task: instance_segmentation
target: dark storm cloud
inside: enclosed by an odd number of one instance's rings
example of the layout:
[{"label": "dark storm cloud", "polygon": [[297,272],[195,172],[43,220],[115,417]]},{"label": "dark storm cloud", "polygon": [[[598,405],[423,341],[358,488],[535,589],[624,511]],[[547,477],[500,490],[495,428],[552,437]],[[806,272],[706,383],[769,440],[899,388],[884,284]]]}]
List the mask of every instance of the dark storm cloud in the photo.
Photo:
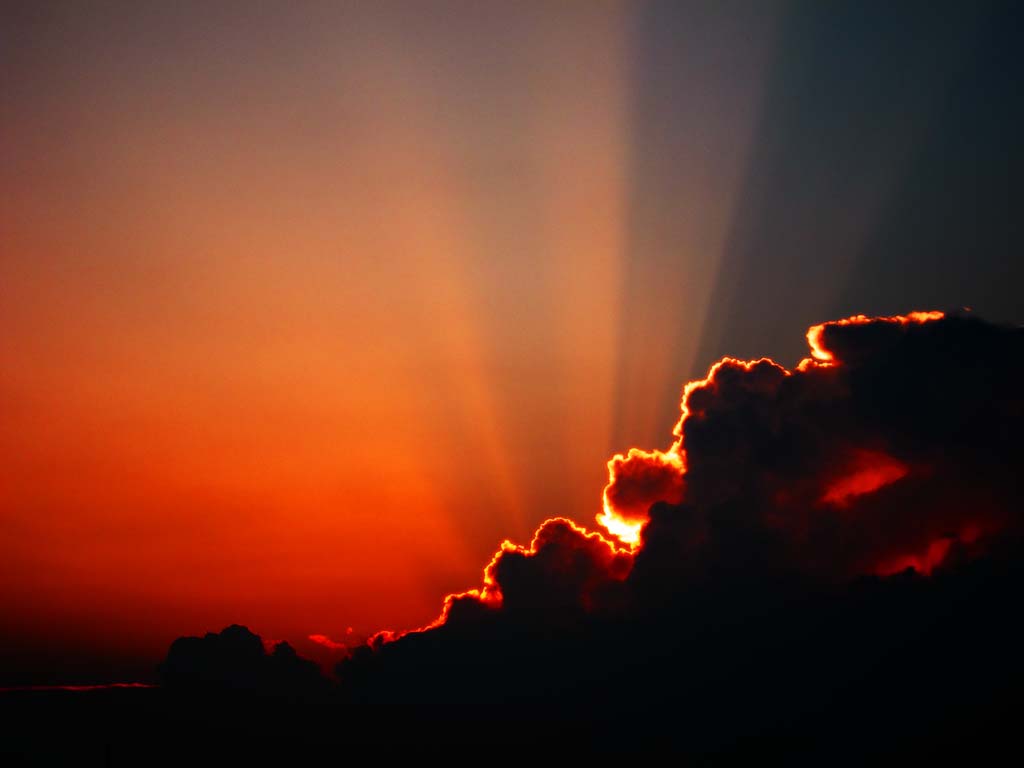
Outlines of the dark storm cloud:
[{"label": "dark storm cloud", "polygon": [[182,637],[175,640],[160,668],[161,683],[169,689],[184,690],[228,689],[272,693],[311,693],[323,688],[326,683],[315,663],[299,657],[287,642],[276,643],[268,654],[261,637],[241,625],[232,625],[217,633],[208,633],[202,637]]},{"label": "dark storm cloud", "polygon": [[907,564],[929,571],[955,543],[957,550],[983,548],[985,538],[1016,533],[1021,524],[1019,471],[1022,447],[1016,435],[1022,425],[1020,383],[1024,377],[1024,332],[967,317],[854,319],[812,329],[820,361],[808,360],[791,372],[767,360],[751,363],[727,360],[716,365],[707,379],[687,387],[675,450],[685,461],[682,505],[659,507],[646,530],[633,579],[640,578],[654,552],[665,549],[659,537],[677,538],[691,555],[681,567],[691,574],[698,559],[710,570],[729,568],[750,574],[761,568],[803,573],[833,581],[867,573],[889,573]]},{"label": "dark storm cloud", "polygon": [[[976,318],[921,315],[871,320],[856,317],[813,330],[816,356],[790,371],[770,361],[721,361],[704,380],[687,386],[673,455],[678,456],[677,483],[664,482],[665,454],[639,452],[610,469],[628,469],[630,509],[646,486],[654,503],[638,549],[627,551],[561,520],[546,523],[530,548],[504,547],[487,569],[483,594],[460,595],[439,624],[357,653],[339,665],[339,678],[371,703],[417,691],[441,711],[467,716],[476,701],[506,715],[522,716],[526,705],[550,717],[644,726],[683,716],[695,745],[708,749],[729,742],[728,723],[735,723],[747,739],[790,725],[788,718],[811,718],[819,696],[850,695],[829,705],[836,715],[875,705],[872,687],[896,697],[905,683],[944,693],[913,716],[927,719],[962,708],[963,669],[947,673],[949,685],[928,678],[920,659],[958,665],[956,643],[975,650],[988,630],[1019,634],[1016,618],[999,605],[1019,583],[1017,563],[1022,515],[1020,484],[1024,331],[986,323]],[[1003,659],[1010,677],[1021,671],[1016,657]],[[682,494],[675,504],[658,500],[661,494]],[[676,734],[660,734],[678,747]]]},{"label": "dark storm cloud", "polygon": [[[686,386],[675,443],[667,453],[638,451],[613,463],[608,498],[625,500],[629,516],[645,498],[651,503],[638,547],[630,548],[557,517],[543,524],[528,547],[505,543],[486,568],[481,588],[447,598],[440,619],[420,631],[381,633],[339,662],[334,702],[371,733],[415,727],[444,742],[608,740],[612,745],[646,744],[697,753],[778,743],[825,746],[863,720],[863,744],[911,743],[941,752],[953,737],[927,735],[941,722],[956,718],[962,735],[980,733],[1008,715],[1007,691],[1021,683],[1024,664],[1014,648],[1024,637],[1013,598],[1023,586],[1022,509],[1024,330],[990,324],[974,317],[916,313],[902,318],[856,318],[815,326],[808,335],[813,355],[791,371],[771,361],[723,360],[702,380]],[[310,690],[314,674],[309,662],[266,654],[257,636],[234,626],[222,634],[176,641],[163,668],[168,686]]]},{"label": "dark storm cloud", "polygon": [[873,319],[858,317],[816,326],[807,334],[813,355],[791,371],[767,359],[750,362],[726,359],[714,365],[706,379],[686,385],[675,443],[667,453],[634,451],[609,463],[611,475],[602,521],[615,533],[615,518],[642,519],[656,502],[635,552],[559,518],[543,524],[529,548],[505,544],[486,568],[482,589],[452,598],[437,625],[494,620],[552,628],[590,618],[650,610],[653,595],[685,594],[694,583],[723,579],[747,581],[783,576],[816,585],[842,583],[864,574],[887,575],[910,567],[927,574],[947,560],[984,554],[991,540],[1018,535],[1021,525],[1021,382],[1024,378],[1024,331],[965,317],[913,312],[910,316]]}]

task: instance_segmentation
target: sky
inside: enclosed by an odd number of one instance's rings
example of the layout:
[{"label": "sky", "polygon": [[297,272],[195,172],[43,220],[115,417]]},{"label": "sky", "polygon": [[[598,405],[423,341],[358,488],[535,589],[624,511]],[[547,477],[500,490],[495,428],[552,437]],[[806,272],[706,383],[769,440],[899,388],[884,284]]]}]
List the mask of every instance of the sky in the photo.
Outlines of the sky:
[{"label": "sky", "polygon": [[5,3],[0,20],[0,566],[0,682],[13,681],[43,656],[63,679],[94,673],[97,659],[151,664],[175,637],[243,623],[272,639],[336,638],[422,625],[437,615],[440,596],[479,582],[481,569],[503,538],[525,543],[541,520],[560,514],[588,526],[600,510],[607,458],[632,446],[668,448],[683,386],[723,355],[799,361],[809,325],[847,315],[969,308],[991,321],[1022,322],[1022,229],[1016,209],[1024,118],[1012,4],[714,3],[101,3]]}]

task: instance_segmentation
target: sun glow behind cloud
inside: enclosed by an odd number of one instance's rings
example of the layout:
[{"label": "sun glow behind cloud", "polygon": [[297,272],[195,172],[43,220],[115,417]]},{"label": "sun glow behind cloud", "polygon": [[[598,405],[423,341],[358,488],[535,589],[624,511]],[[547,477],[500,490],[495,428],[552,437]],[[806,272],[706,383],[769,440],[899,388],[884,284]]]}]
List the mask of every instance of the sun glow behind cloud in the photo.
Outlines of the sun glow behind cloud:
[{"label": "sun glow behind cloud", "polygon": [[212,15],[201,38],[181,26],[182,45],[162,48],[151,40],[187,21],[170,10],[160,19],[139,8],[131,36],[119,36],[102,13],[70,20],[71,40],[41,39],[53,80],[5,127],[3,241],[0,361],[0,388],[5,396],[0,511],[7,533],[0,572],[4,604],[26,606],[5,618],[5,628],[44,633],[57,622],[102,644],[112,628],[145,611],[161,617],[124,642],[157,649],[181,631],[202,631],[237,617],[278,638],[420,624],[434,613],[436,596],[470,581],[496,538],[524,538],[555,509],[595,510],[610,438],[628,159],[629,13],[619,3],[549,10],[542,4],[527,9],[463,8],[457,23],[417,8],[318,9],[311,18],[262,19],[281,31],[267,42],[253,22]]}]

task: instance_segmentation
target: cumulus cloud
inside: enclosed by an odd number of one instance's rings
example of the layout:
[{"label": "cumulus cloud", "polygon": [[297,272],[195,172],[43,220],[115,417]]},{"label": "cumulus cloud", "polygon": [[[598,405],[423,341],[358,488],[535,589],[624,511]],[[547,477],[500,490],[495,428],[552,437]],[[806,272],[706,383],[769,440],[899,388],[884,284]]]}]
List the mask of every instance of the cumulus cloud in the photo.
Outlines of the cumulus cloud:
[{"label": "cumulus cloud", "polygon": [[[908,316],[872,319],[861,316],[816,326],[807,334],[813,355],[791,372],[769,360],[748,362],[726,359],[714,365],[706,378],[686,386],[672,454],[680,457],[680,478],[669,494],[662,485],[647,483],[647,503],[668,502],[673,509],[660,511],[657,528],[644,530],[645,543],[674,527],[687,530],[669,535],[686,551],[718,567],[732,560],[816,573],[834,579],[887,570],[895,560],[932,559],[944,540],[973,544],[985,536],[1016,530],[1020,524],[1017,472],[1022,452],[1013,430],[1021,421],[1022,332],[967,317],[945,317],[938,313],[914,313]],[[621,464],[613,464],[606,498],[615,499],[619,485],[635,486],[633,478],[644,474],[644,466],[620,475]],[[632,454],[653,473],[663,466],[658,455]],[[633,496],[628,514],[634,518],[640,502]]]},{"label": "cumulus cloud", "polygon": [[323,688],[326,682],[315,663],[298,656],[290,644],[278,641],[268,653],[260,636],[241,625],[232,625],[217,633],[208,633],[202,637],[182,637],[175,640],[159,669],[162,684],[167,688],[181,690],[245,690],[254,692],[277,693],[313,692]]},{"label": "cumulus cloud", "polygon": [[[694,582],[723,577],[753,580],[784,575],[817,584],[840,583],[865,574],[885,575],[909,567],[928,574],[949,556],[969,557],[984,553],[993,539],[1020,533],[1021,400],[1018,388],[1024,374],[1024,332],[968,317],[948,317],[936,311],[883,318],[858,316],[813,326],[807,335],[811,355],[791,371],[769,359],[746,361],[726,358],[713,365],[705,378],[685,385],[673,442],[665,451],[633,449],[610,460],[599,536],[558,517],[542,524],[529,548],[505,543],[485,570],[482,587],[449,597],[439,619],[424,629],[429,631],[454,620],[479,621],[498,614],[527,622],[563,623],[579,617],[649,609],[652,599],[686,592]],[[377,646],[409,633],[386,632],[375,636]]]},{"label": "cumulus cloud", "polygon": [[[772,739],[834,738],[866,712],[923,734],[956,717],[964,734],[1006,713],[1002,687],[1024,682],[1024,666],[1016,649],[1024,634],[1012,605],[1024,583],[1024,488],[1024,397],[1024,330],[937,312],[886,318],[855,317],[816,326],[808,332],[810,355],[791,370],[771,360],[720,360],[704,379],[686,384],[672,443],[664,450],[633,450],[611,459],[599,534],[560,516],[544,521],[527,547],[504,541],[473,590],[447,596],[438,619],[419,630],[381,632],[347,652],[336,670],[344,700],[361,715],[401,704],[401,723],[432,723],[457,742],[556,739],[543,724],[559,722],[560,738],[583,730],[594,743],[668,745],[698,754],[739,743],[751,748]],[[231,627],[220,635],[177,640],[163,667],[168,684],[234,683],[263,679],[278,650],[267,656],[252,634]],[[883,727],[859,732],[875,745],[890,737]]]}]

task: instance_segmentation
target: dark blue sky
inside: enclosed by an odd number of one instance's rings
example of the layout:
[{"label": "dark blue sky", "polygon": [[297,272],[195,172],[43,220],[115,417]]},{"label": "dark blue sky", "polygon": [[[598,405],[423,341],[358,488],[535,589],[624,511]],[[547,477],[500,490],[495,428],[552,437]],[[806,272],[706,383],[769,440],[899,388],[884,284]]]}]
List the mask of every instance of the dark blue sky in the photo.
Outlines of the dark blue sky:
[{"label": "dark blue sky", "polygon": [[[702,7],[670,2],[646,4],[637,32],[633,125],[631,207],[633,248],[629,248],[621,360],[672,324],[680,340],[665,351],[673,361],[656,423],[672,422],[678,382],[697,376],[722,355],[745,357],[773,356],[790,365],[806,353],[801,330],[823,318],[969,306],[986,318],[1008,322],[1024,320],[1024,233],[1019,207],[1024,135],[1024,71],[1019,50],[1020,9],[1016,3],[715,3]],[[685,304],[691,274],[683,231],[706,222],[701,196],[686,183],[695,173],[703,176],[711,197],[719,194],[716,165],[723,175],[738,173],[735,191],[704,311]],[[727,124],[730,113],[735,121],[754,118],[747,146],[714,122]],[[617,441],[630,443],[630,419],[619,419]]]}]

